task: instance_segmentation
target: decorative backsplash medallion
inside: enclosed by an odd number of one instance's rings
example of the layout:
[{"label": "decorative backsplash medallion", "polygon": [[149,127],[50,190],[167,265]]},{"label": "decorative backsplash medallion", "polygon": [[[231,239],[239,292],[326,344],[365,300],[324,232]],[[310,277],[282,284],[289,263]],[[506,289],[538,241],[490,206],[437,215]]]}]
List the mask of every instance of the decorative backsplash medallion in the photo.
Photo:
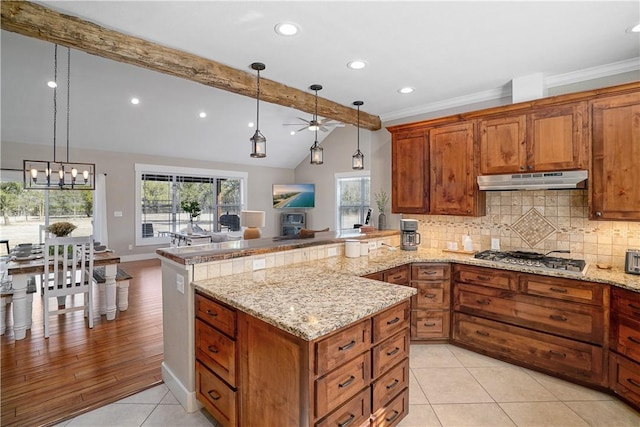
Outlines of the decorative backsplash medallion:
[{"label": "decorative backsplash medallion", "polygon": [[557,231],[557,227],[548,220],[535,208],[531,208],[511,225],[511,230],[521,237],[524,243],[533,248],[535,246]]}]

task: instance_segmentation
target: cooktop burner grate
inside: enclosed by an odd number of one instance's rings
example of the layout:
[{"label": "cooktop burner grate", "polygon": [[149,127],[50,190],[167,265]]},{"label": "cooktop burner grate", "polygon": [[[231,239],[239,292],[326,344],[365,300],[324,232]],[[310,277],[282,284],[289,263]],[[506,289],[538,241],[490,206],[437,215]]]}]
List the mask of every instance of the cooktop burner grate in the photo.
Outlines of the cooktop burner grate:
[{"label": "cooktop burner grate", "polygon": [[584,260],[569,259],[549,256],[532,252],[521,252],[517,251],[511,252],[504,252],[487,250],[482,252],[477,253],[473,256],[478,259],[526,267],[538,268],[546,270],[550,270],[563,271],[576,274],[586,274],[587,264]]}]

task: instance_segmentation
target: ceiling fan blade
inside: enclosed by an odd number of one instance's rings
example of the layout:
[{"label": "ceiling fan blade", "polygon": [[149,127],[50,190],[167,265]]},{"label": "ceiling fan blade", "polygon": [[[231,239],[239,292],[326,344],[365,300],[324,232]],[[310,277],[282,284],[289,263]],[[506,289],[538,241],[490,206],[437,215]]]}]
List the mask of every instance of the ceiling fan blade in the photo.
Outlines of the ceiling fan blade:
[{"label": "ceiling fan blade", "polygon": [[319,127],[319,131],[320,130],[324,132],[327,132],[329,129],[322,125],[320,125]]},{"label": "ceiling fan blade", "polygon": [[311,124],[311,121],[309,121],[303,118],[299,117],[296,117],[300,120],[308,124]]},{"label": "ceiling fan blade", "polygon": [[308,129],[309,126],[307,126],[309,125],[305,126],[297,130],[296,132],[299,132],[303,130]]}]

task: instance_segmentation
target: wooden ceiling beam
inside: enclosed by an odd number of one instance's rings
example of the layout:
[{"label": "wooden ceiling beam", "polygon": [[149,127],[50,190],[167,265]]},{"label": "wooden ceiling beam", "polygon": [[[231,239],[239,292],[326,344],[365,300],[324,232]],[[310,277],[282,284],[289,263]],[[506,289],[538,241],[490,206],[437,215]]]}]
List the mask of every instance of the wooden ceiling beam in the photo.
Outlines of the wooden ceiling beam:
[{"label": "wooden ceiling beam", "polygon": [[[25,1],[9,1],[1,0],[1,29],[79,50],[94,55],[124,63],[134,65],[196,82],[219,89],[254,98],[257,90],[255,74],[239,70],[199,56],[153,43],[136,37],[105,28],[90,22],[49,9],[40,5]],[[260,83],[261,89],[260,98],[267,102],[292,108],[312,114],[315,110],[315,95],[262,77]],[[357,110],[347,107],[318,96],[318,115],[345,123],[357,125]],[[381,122],[379,117],[360,111],[360,125],[362,129],[375,130],[381,129]]]}]

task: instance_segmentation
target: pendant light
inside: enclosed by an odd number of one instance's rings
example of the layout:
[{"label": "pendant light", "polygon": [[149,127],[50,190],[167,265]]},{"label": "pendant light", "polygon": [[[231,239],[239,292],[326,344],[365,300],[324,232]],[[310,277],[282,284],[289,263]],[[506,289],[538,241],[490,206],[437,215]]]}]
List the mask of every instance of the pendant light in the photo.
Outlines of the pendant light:
[{"label": "pendant light", "polygon": [[23,186],[25,190],[31,189],[48,190],[93,190],[95,186],[95,163],[73,163],[69,161],[70,155],[69,139],[70,135],[69,127],[70,119],[70,48],[68,48],[67,59],[67,89],[66,140],[66,162],[58,161],[56,157],[57,109],[57,90],[58,46],[57,43],[54,47],[54,80],[48,84],[53,90],[53,160],[23,160]]},{"label": "pendant light", "polygon": [[252,151],[251,152],[250,157],[258,158],[262,158],[266,157],[266,138],[262,134],[259,129],[259,113],[260,91],[260,72],[266,68],[264,63],[255,62],[251,64],[251,68],[257,71],[257,107],[256,130],[253,136],[250,138]]},{"label": "pendant light", "polygon": [[315,140],[313,144],[310,148],[310,164],[315,165],[319,165],[323,164],[323,148],[319,146],[317,135],[318,129],[319,129],[317,112],[318,96],[317,91],[322,90],[322,86],[318,84],[310,85],[310,89],[315,91],[315,110],[314,117],[312,123],[313,127],[311,126],[308,128],[314,130],[315,134]]},{"label": "pendant light", "polygon": [[356,101],[352,104],[357,107],[357,150],[352,157],[352,169],[356,170],[360,170],[364,169],[364,156],[359,147],[360,115],[360,106],[363,105],[363,101]]}]

